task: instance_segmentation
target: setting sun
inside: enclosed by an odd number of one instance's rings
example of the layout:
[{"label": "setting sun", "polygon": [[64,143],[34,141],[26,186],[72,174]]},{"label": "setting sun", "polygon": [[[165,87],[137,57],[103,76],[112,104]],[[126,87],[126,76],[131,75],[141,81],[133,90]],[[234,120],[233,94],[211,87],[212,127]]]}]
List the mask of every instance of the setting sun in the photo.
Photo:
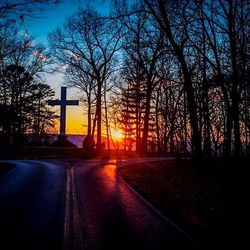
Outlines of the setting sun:
[{"label": "setting sun", "polygon": [[121,140],[123,137],[123,135],[121,131],[115,131],[112,133],[112,137],[116,140]]}]

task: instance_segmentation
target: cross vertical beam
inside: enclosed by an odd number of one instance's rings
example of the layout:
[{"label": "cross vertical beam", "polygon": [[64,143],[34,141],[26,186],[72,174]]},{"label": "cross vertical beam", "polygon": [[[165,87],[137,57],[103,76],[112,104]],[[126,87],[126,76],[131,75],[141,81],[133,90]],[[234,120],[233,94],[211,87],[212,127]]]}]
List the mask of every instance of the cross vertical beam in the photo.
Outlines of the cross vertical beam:
[{"label": "cross vertical beam", "polygon": [[66,104],[67,106],[66,101],[66,87],[61,87],[61,99],[60,116],[60,134],[61,136],[65,136],[67,134],[65,133],[66,127]]},{"label": "cross vertical beam", "polygon": [[66,106],[70,105],[73,106],[73,105],[75,106],[79,105],[79,101],[77,100],[67,100],[66,96],[67,98],[66,92],[67,88],[65,87],[61,87],[61,100],[50,100],[49,99],[48,104],[52,106],[59,105],[60,107],[60,137],[66,137]]}]

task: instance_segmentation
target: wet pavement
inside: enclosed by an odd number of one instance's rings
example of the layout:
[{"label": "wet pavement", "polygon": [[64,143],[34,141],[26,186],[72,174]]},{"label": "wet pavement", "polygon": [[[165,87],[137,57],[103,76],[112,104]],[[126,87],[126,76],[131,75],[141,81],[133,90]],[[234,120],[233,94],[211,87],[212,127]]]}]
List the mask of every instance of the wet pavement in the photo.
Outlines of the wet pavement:
[{"label": "wet pavement", "polygon": [[22,161],[6,175],[0,178],[0,235],[1,249],[6,250],[22,248],[35,250],[46,249],[62,249],[66,250],[85,249],[179,249],[196,249],[192,241],[181,231],[176,227],[162,218],[156,211],[149,206],[126,185],[117,174],[117,165],[116,160],[103,160],[99,161],[77,161],[68,162],[58,161]]},{"label": "wet pavement", "polygon": [[4,250],[15,249],[31,249],[35,250],[46,249],[62,249],[62,243],[61,239],[63,235],[63,231],[65,186],[65,180],[66,176],[65,167],[45,162],[35,161],[20,161],[15,168],[11,170],[5,175],[0,178],[0,249]]}]

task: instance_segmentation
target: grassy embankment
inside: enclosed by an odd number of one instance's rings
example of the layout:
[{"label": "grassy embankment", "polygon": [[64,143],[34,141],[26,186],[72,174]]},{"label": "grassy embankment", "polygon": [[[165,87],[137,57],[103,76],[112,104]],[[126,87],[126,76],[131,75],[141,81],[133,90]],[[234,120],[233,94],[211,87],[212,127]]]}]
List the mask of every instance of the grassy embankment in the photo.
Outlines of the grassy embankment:
[{"label": "grassy embankment", "polygon": [[[129,152],[121,150],[117,151],[112,149],[110,151],[106,150],[99,154],[95,151],[88,153],[84,152],[82,148],[72,147],[26,147],[19,151],[12,149],[13,150],[8,149],[4,150],[5,149],[0,149],[0,159],[57,159],[89,159],[94,158],[98,159],[103,158],[117,158],[121,159],[136,158],[141,157],[135,152]],[[154,157],[159,155],[147,155],[147,157]]]},{"label": "grassy embankment", "polygon": [[136,190],[164,214],[174,222],[183,228],[199,241],[203,249],[226,249],[226,247],[238,247],[236,249],[244,249],[239,247],[246,241],[245,235],[246,231],[243,226],[248,226],[246,222],[250,214],[247,210],[249,195],[249,188],[247,170],[247,166],[250,160],[242,160],[238,161],[234,160],[230,161],[219,160],[215,161],[197,162],[181,160],[175,161],[167,161],[136,164],[124,167],[119,170],[123,178]]}]

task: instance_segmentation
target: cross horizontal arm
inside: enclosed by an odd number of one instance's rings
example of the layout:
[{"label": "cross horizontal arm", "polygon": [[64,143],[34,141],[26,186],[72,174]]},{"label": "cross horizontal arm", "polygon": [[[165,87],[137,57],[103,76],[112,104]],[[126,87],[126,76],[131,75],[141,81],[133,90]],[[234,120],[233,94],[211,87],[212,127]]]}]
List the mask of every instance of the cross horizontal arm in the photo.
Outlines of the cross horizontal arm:
[{"label": "cross horizontal arm", "polygon": [[48,105],[52,106],[61,105],[61,101],[57,99],[58,100],[48,100]]},{"label": "cross horizontal arm", "polygon": [[78,106],[79,105],[79,101],[77,100],[67,100],[66,103],[67,107],[69,105],[74,106]]}]

